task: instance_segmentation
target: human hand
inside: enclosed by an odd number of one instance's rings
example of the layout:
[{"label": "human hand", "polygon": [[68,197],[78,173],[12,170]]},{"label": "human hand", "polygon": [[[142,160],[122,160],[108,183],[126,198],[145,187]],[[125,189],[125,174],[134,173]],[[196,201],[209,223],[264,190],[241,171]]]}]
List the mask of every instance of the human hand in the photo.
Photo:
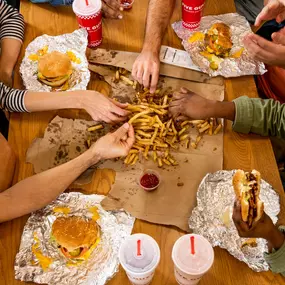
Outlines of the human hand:
[{"label": "human hand", "polygon": [[269,65],[279,66],[280,67],[285,68],[285,45],[279,44],[285,42],[284,38],[285,32],[283,28],[281,31],[272,34],[273,43],[255,34],[250,34],[245,37],[243,41],[244,45],[250,56],[254,59],[265,63]]},{"label": "human hand", "polygon": [[98,157],[101,159],[108,159],[115,158],[127,155],[135,141],[134,132],[132,125],[126,123],[123,125],[113,133],[109,133],[103,137],[100,138],[96,143],[92,145],[90,149],[93,153],[93,157]]},{"label": "human hand", "polygon": [[102,3],[102,11],[103,15],[107,18],[116,19],[122,19],[123,17],[123,15],[119,12],[123,11],[123,8],[120,3],[120,0],[103,0]]},{"label": "human hand", "polygon": [[154,93],[156,89],[159,77],[159,72],[160,64],[159,55],[156,53],[152,51],[146,51],[142,50],[141,54],[138,56],[133,66],[132,73],[133,78],[139,82],[139,83],[144,85],[145,88],[150,88],[150,93]]},{"label": "human hand", "polygon": [[254,223],[252,227],[250,229],[248,224],[242,220],[241,211],[241,206],[239,201],[235,201],[232,218],[237,229],[240,237],[253,238],[263,238],[267,240],[268,240],[271,234],[276,231],[276,228],[269,216],[264,212],[262,216],[258,221]]},{"label": "human hand", "polygon": [[89,113],[93,120],[98,121],[103,121],[109,123],[121,122],[125,121],[129,113],[128,111],[123,109],[127,106],[127,104],[123,104],[109,98],[98,92],[94,91],[81,91],[77,98],[80,100],[80,108],[85,109]]},{"label": "human hand", "polygon": [[204,119],[212,117],[212,110],[213,106],[216,101],[206,99],[192,92],[185,88],[182,88],[178,91],[173,93],[173,99],[169,105],[169,111],[172,117],[178,120],[183,119],[186,117],[192,119]]},{"label": "human hand", "polygon": [[255,22],[255,26],[260,26],[264,20],[265,21],[275,19],[278,23],[282,22],[285,18],[285,0],[270,0],[264,2],[265,6],[262,10],[257,17]]}]

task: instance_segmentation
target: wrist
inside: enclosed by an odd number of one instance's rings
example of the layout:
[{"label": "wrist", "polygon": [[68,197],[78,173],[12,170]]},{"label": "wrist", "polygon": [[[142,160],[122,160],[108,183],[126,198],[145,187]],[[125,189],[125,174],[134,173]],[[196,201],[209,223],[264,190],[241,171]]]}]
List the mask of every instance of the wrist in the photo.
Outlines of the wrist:
[{"label": "wrist", "polygon": [[217,101],[213,101],[212,112],[214,113],[210,116],[216,118],[222,118],[233,121],[235,120],[235,105],[233,102],[223,101],[224,102]]},{"label": "wrist", "polygon": [[160,52],[161,45],[160,44],[158,45],[149,44],[145,42],[142,49],[142,53],[151,53],[156,56],[158,57]]},{"label": "wrist", "polygon": [[102,155],[97,151],[96,146],[94,146],[92,147],[86,151],[86,152],[88,156],[87,161],[88,159],[89,167],[94,165],[98,163],[99,161],[103,159]]},{"label": "wrist", "polygon": [[276,249],[277,250],[282,246],[285,240],[285,234],[278,230],[276,226],[273,227],[275,228],[271,230],[269,234],[267,238],[266,236],[266,241],[267,239],[269,249],[272,250],[272,248]]},{"label": "wrist", "polygon": [[64,97],[65,104],[65,108],[70,109],[84,109],[84,98],[83,92],[88,92],[86,91],[71,91],[69,92],[68,92],[64,95],[65,99]]}]

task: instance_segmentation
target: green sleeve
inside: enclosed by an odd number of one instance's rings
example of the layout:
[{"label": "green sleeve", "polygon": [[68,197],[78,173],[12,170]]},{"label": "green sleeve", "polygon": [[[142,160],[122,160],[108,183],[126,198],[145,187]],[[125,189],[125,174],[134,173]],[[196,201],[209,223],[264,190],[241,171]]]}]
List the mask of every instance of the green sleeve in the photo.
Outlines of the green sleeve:
[{"label": "green sleeve", "polygon": [[233,124],[233,131],[249,134],[247,133],[254,133],[259,134],[265,136],[275,136],[285,138],[285,104],[282,104],[272,99],[265,100],[257,98],[250,98],[243,96],[234,100],[236,112],[235,116],[235,120]]},{"label": "green sleeve", "polygon": [[[285,241],[284,243],[281,248],[280,248],[276,251],[274,251],[271,253],[270,254],[266,253],[265,252],[264,257],[266,261],[269,265],[272,272],[277,273],[281,273],[284,277],[285,275]],[[283,226],[278,228],[280,229],[279,230],[283,232],[285,231],[285,227]]]}]

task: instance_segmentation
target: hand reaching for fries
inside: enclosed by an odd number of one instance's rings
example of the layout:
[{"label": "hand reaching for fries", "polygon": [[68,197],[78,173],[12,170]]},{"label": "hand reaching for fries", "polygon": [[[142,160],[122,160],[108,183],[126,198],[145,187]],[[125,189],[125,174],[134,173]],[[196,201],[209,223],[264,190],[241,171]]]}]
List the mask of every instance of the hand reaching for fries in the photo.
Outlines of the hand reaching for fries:
[{"label": "hand reaching for fries", "polygon": [[186,118],[195,119],[204,119],[212,117],[212,111],[213,105],[216,101],[209,100],[202,97],[192,92],[185,88],[181,88],[179,92],[174,92],[172,101],[169,105],[169,110],[170,114],[174,119],[178,120],[182,120]]},{"label": "hand reaching for fries", "polygon": [[130,124],[126,123],[123,125],[113,133],[109,133],[98,140],[91,146],[90,150],[94,152],[94,157],[101,159],[110,159],[114,158],[128,155],[129,152],[133,145],[135,140],[133,127]]},{"label": "hand reaching for fries", "polygon": [[185,88],[181,88],[179,92],[174,92],[172,101],[169,105],[169,113],[174,119],[179,121],[184,120],[188,118],[193,119],[221,118],[225,118],[229,120],[234,121],[235,117],[235,106],[233,102],[223,102],[212,100],[207,99],[200,96],[192,92]]},{"label": "hand reaching for fries", "polygon": [[127,104],[123,104],[109,98],[98,92],[94,91],[85,91],[85,93],[82,93],[82,97],[79,97],[80,100],[79,103],[80,108],[85,109],[89,113],[93,120],[98,121],[102,121],[107,123],[124,122],[129,114],[130,113],[126,110]]}]

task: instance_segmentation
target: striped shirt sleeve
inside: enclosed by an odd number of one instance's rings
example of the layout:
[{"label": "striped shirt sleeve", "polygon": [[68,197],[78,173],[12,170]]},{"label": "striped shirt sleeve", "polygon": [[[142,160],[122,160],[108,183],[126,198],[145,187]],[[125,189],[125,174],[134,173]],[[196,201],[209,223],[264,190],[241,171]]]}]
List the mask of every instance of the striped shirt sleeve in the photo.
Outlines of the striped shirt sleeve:
[{"label": "striped shirt sleeve", "polygon": [[25,106],[24,99],[25,95],[27,91],[14,89],[9,87],[8,87],[1,82],[0,83],[0,105],[1,109],[4,109],[11,112],[28,112],[28,111]]},{"label": "striped shirt sleeve", "polygon": [[0,40],[6,38],[11,38],[23,41],[24,35],[24,26],[25,28],[23,16],[14,8],[7,4],[2,0],[0,0]]}]

